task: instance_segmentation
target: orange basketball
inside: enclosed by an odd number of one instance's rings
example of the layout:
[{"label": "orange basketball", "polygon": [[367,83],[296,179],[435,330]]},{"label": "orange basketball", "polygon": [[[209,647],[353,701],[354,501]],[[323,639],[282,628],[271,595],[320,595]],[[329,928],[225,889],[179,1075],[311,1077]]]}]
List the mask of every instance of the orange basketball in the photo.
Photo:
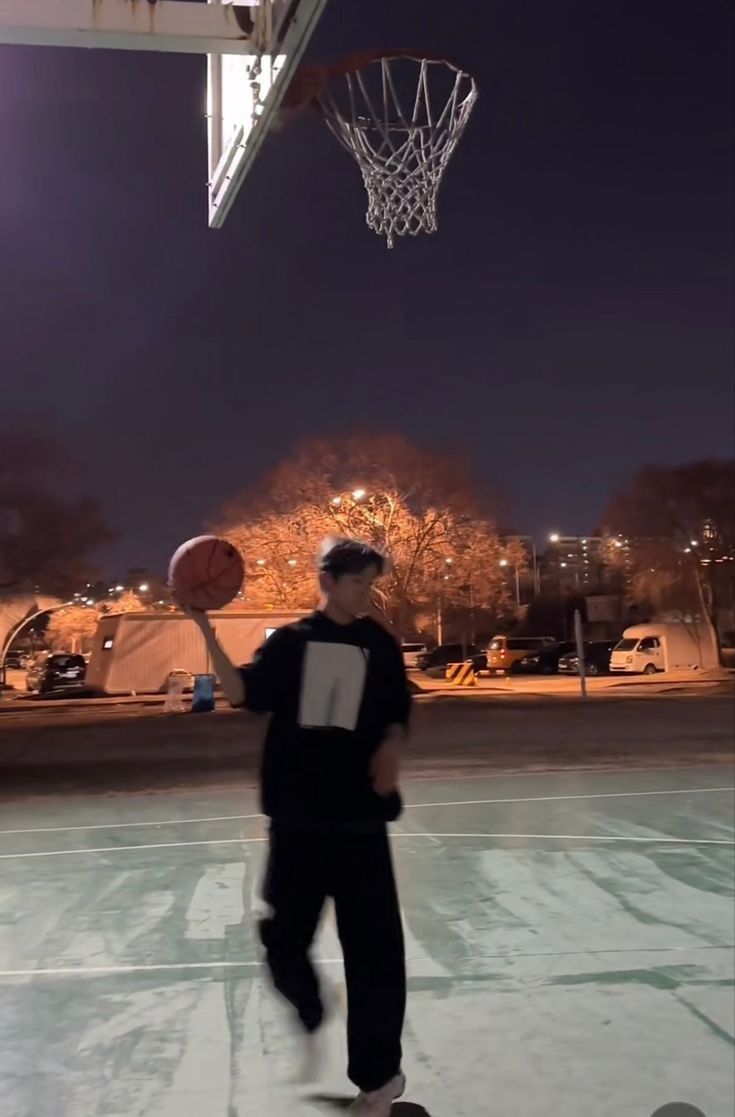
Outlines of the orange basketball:
[{"label": "orange basketball", "polygon": [[174,595],[182,604],[203,611],[220,609],[233,600],[241,590],[244,578],[244,564],[239,552],[230,542],[210,535],[193,538],[177,549],[170,562],[168,582]]}]

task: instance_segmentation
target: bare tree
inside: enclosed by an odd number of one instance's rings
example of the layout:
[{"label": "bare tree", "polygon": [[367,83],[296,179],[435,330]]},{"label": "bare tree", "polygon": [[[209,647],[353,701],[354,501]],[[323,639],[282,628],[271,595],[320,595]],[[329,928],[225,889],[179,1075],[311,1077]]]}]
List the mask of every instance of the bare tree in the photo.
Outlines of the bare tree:
[{"label": "bare tree", "polygon": [[85,650],[95,633],[99,615],[96,609],[78,605],[72,605],[66,608],[60,609],[51,614],[46,632],[46,640],[53,652],[80,652]]},{"label": "bare tree", "polygon": [[656,607],[696,612],[716,624],[718,612],[724,609],[732,610],[735,573],[735,461],[699,461],[676,467],[649,466],[639,471],[627,486],[612,499],[604,517],[606,528],[611,534],[611,555],[624,572],[635,597]]},{"label": "bare tree", "polygon": [[315,601],[315,556],[321,540],[330,534],[358,537],[385,551],[392,561],[384,587],[393,620],[405,630],[415,615],[430,611],[440,596],[448,605],[483,608],[505,604],[508,595],[500,560],[525,563],[525,554],[510,556],[477,498],[465,464],[447,455],[425,453],[400,436],[355,436],[337,444],[321,440],[305,442],[258,486],[228,503],[215,527],[239,546],[247,558],[246,600],[252,605],[309,608]]},{"label": "bare tree", "polygon": [[39,437],[0,432],[0,587],[16,592],[27,590],[64,596],[79,585],[90,580],[90,555],[101,545],[111,540],[112,536],[104,524],[99,506],[90,499],[68,499],[63,494],[63,482],[69,478],[68,460],[52,442]]},{"label": "bare tree", "polygon": [[149,607],[132,591],[125,591],[113,600],[93,604],[75,603],[53,612],[50,617],[47,629],[47,640],[53,650],[74,652],[88,649],[101,617],[108,614],[143,612]]},{"label": "bare tree", "polygon": [[143,612],[148,610],[149,606],[135,593],[127,589],[114,599],[104,602],[101,606],[100,611],[111,614]]}]

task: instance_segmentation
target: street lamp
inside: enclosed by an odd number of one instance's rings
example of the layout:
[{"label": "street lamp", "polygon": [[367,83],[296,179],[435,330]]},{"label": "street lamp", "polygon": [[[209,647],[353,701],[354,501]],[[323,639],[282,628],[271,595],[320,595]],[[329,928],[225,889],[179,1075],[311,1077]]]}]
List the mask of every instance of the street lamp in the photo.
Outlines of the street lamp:
[{"label": "street lamp", "polygon": [[437,644],[441,645],[443,641],[443,589],[441,581],[447,582],[450,581],[450,569],[454,561],[452,557],[445,557],[444,561],[445,571],[444,576],[440,575],[441,566],[437,571],[437,575],[441,578],[438,589],[436,615]]},{"label": "street lamp", "polygon": [[[514,565],[515,575],[515,588],[516,604],[520,606],[521,601],[519,569],[517,563]],[[509,560],[505,559],[501,559],[499,562],[500,568],[506,568],[510,565]]]},{"label": "street lamp", "polygon": [[147,583],[141,583],[138,588],[140,593],[147,593],[149,590],[149,584]]},{"label": "street lamp", "polygon": [[365,488],[358,488],[353,490],[351,495],[355,501],[360,501],[364,499],[367,495]]},{"label": "street lamp", "polygon": [[[514,534],[505,538],[505,544],[514,541],[519,544],[525,544],[526,553],[530,552],[531,560],[532,590],[531,598],[540,595],[540,575],[538,558],[535,538],[532,536]],[[555,535],[551,539],[559,539],[559,536]]]},{"label": "street lamp", "polygon": [[560,535],[557,533],[553,533],[549,535],[549,541],[554,544],[559,543],[560,539]]}]

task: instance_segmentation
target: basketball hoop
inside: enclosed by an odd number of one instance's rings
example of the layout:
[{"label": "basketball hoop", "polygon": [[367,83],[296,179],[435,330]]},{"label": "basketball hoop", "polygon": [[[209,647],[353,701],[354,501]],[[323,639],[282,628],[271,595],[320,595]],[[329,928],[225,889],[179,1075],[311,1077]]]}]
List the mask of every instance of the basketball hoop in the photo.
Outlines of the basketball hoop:
[{"label": "basketball hoop", "polygon": [[477,84],[469,74],[443,59],[416,56],[415,51],[394,52],[353,56],[337,66],[314,68],[302,76],[302,88],[309,91],[309,102],[319,108],[334,135],[358,162],[368,198],[366,224],[393,248],[396,237],[437,231],[436,207],[438,187],[452,154],[466,126],[477,97]]}]

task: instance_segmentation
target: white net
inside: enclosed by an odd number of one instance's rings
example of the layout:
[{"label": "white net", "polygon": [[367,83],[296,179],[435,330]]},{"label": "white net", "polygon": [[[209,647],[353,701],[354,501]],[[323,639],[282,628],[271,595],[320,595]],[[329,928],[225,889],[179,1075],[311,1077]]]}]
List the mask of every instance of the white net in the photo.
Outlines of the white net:
[{"label": "white net", "polygon": [[443,60],[397,56],[381,58],[330,83],[319,97],[319,104],[332,131],[358,162],[368,197],[366,223],[392,247],[397,236],[436,232],[437,225],[437,192],[443,173],[464,130],[478,95],[473,77]]}]

